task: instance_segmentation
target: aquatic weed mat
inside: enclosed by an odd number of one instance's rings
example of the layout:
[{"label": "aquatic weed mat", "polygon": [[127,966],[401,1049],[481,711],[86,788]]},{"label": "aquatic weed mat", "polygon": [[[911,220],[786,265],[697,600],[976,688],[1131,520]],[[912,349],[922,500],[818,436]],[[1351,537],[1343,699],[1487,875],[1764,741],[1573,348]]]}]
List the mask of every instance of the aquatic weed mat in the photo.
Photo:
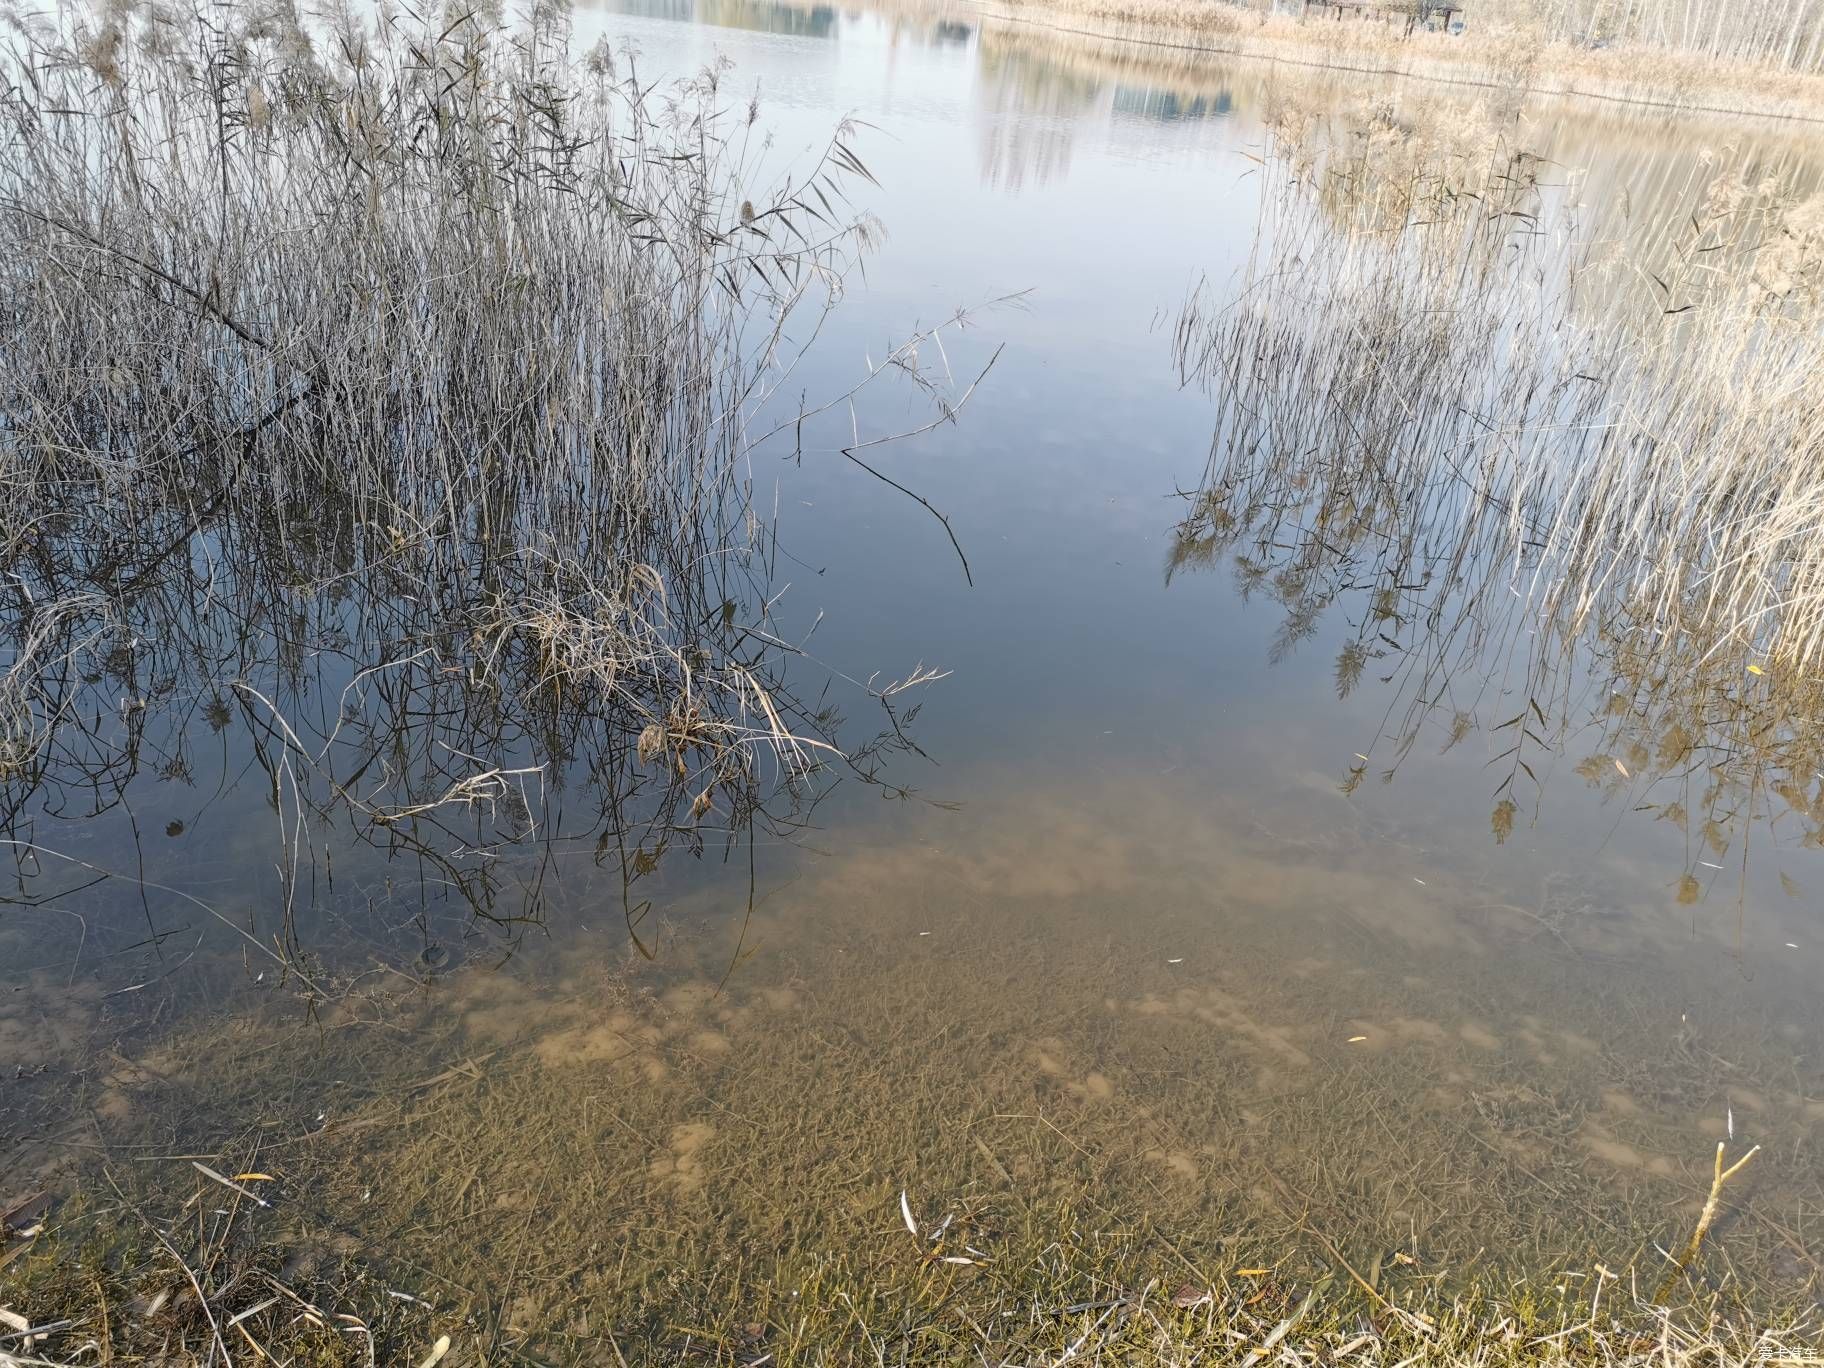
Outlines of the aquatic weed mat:
[{"label": "aquatic weed mat", "polygon": [[[1816,1025],[1764,981],[1748,993],[1708,954],[1603,954],[1626,900],[1590,879],[1510,905],[1442,869],[1415,888],[1389,835],[1305,825],[1295,840],[1201,816],[1195,846],[1168,810],[1133,837],[1047,804],[1026,812],[1016,835],[980,812],[977,843],[884,843],[814,866],[734,927],[719,893],[675,902],[647,961],[599,931],[533,944],[511,962],[370,978],[308,1018],[279,1000],[180,1022],[154,1038],[116,1037],[69,1089],[83,1116],[54,1190],[68,1200],[8,1272],[7,1303],[42,1324],[80,1308],[19,1290],[57,1265],[100,1268],[83,1232],[139,1232],[136,1259],[176,1272],[142,1221],[239,1220],[257,1269],[299,1267],[310,1304],[393,1334],[361,1297],[385,1298],[403,1359],[447,1333],[543,1361],[653,1360],[690,1351],[822,1361],[967,1357],[965,1315],[989,1358],[1051,1362],[1096,1321],[1059,1308],[1124,1299],[1078,1355],[1143,1353],[1138,1306],[1231,1283],[1280,1315],[1261,1331],[1223,1312],[1177,1348],[1244,1356],[1328,1277],[1319,1305],[1377,1324],[1382,1302],[1442,1319],[1459,1298],[1531,1307],[1558,1335],[1598,1296],[1614,1308],[1652,1297],[1701,1214],[1714,1144],[1763,1150],[1729,1187],[1705,1243],[1666,1300],[1722,1308],[1732,1324],[1795,1325],[1814,1290],[1816,1083],[1796,1046]],[[1679,1002],[1722,1004],[1681,1026]]]},{"label": "aquatic weed mat", "polygon": [[[992,924],[959,907],[871,905],[867,935],[771,944],[720,991],[707,954],[679,949],[662,967],[569,946],[513,973],[467,970],[425,987],[359,994],[309,1023],[279,1014],[202,1023],[165,1041],[98,1134],[66,1207],[9,1270],[4,1299],[35,1323],[98,1324],[77,1293],[106,1308],[146,1306],[197,1249],[215,1249],[227,1320],[281,1292],[240,1295],[276,1278],[364,1354],[350,1315],[403,1360],[444,1336],[491,1361],[659,1361],[702,1353],[728,1361],[1054,1361],[1070,1347],[1109,1362],[1245,1356],[1301,1308],[1272,1353],[1418,1352],[1458,1316],[1485,1358],[1663,1353],[1648,1300],[1692,1221],[1704,1185],[1653,1148],[1655,1118],[1620,1089],[1592,1087],[1592,1063],[1544,1013],[1509,1036],[1442,1016],[1437,990],[1375,971],[1341,1006],[1333,976],[1258,950],[1237,921],[1221,971],[1134,970],[1120,938],[1058,935],[1070,909],[1000,896]],[[1811,1277],[1798,1203],[1744,1186],[1671,1301],[1698,1300],[1735,1324],[1797,1324]],[[967,973],[906,964],[905,941],[938,941]],[[142,1352],[138,1321],[109,1312],[116,1353]],[[1746,1175],[1808,1170],[1799,1141]],[[281,1336],[274,1303],[234,1329]],[[1124,994],[1060,994],[1057,984],[1119,981]]]}]

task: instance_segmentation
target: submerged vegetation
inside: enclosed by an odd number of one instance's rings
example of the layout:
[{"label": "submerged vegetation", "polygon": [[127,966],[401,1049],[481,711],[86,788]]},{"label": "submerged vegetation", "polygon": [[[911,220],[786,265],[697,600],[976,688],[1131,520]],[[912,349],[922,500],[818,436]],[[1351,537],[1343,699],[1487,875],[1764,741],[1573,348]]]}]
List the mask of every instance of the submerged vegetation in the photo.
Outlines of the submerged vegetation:
[{"label": "submerged vegetation", "polygon": [[[1066,1208],[1011,1217],[987,1201],[946,1211],[942,1236],[912,1220],[867,1255],[794,1257],[773,1280],[703,1279],[688,1265],[674,1276],[668,1315],[618,1322],[579,1297],[556,1328],[536,1330],[515,1321],[511,1308],[446,1289],[427,1297],[401,1291],[351,1253],[286,1263],[284,1247],[259,1245],[260,1212],[231,1194],[213,1219],[174,1222],[181,1251],[124,1192],[116,1198],[148,1225],[139,1246],[80,1245],[63,1261],[49,1255],[23,1289],[53,1318],[20,1326],[11,1336],[22,1352],[0,1356],[9,1365],[271,1361],[328,1365],[532,1363],[713,1363],[743,1366],[902,1363],[944,1365],[1088,1363],[1173,1368],[1211,1361],[1316,1365],[1344,1362],[1372,1368],[1553,1368],[1600,1364],[1624,1368],[1804,1368],[1819,1362],[1813,1326],[1750,1331],[1717,1306],[1708,1318],[1674,1317],[1601,1268],[1539,1293],[1481,1281],[1445,1296],[1423,1281],[1397,1301],[1305,1258],[1264,1269],[1174,1261],[1169,1237],[1112,1226],[1099,1212]],[[942,1253],[987,1228],[999,1261],[992,1275],[946,1267],[965,1258]],[[190,1207],[219,1200],[214,1180],[198,1175]]]},{"label": "submerged vegetation", "polygon": [[[301,1031],[281,1014],[231,1014],[129,1050],[89,1083],[92,1120],[57,1134],[103,1147],[104,1164],[66,1165],[58,1206],[0,1280],[0,1302],[57,1331],[40,1352],[54,1363],[209,1353],[218,1329],[237,1360],[313,1346],[333,1362],[420,1361],[438,1341],[485,1362],[759,1362],[1053,1363],[1073,1345],[1090,1362],[1331,1362],[1809,1362],[1815,1277],[1802,1214],[1818,1199],[1817,1104],[1781,1095],[1792,1069],[1754,1044],[1769,1023],[1750,1007],[1672,1040],[1625,995],[1591,992],[1631,971],[1518,939],[1467,979],[1449,948],[1332,928],[1307,916],[1395,843],[1380,831],[1309,851],[1230,835],[1187,870],[1135,878],[1082,853],[1092,814],[1048,803],[1025,859],[1007,860],[992,835],[831,865],[795,896],[821,913],[808,935],[760,927],[761,954],[730,984],[689,921],[675,924],[661,964],[578,945],[407,984],[375,980]],[[1147,901],[1214,884],[1229,902],[1222,950],[1185,967],[1160,962],[1159,935],[1194,943],[1197,913],[1106,934],[1099,880]],[[1723,1193],[1711,1232],[1655,1308],[1651,1300],[1700,1216],[1711,1147],[1691,1123],[1723,1112],[1766,1149]],[[1174,845],[1209,818],[1130,793]],[[1655,963],[1638,974],[1676,1002],[1692,993],[1691,966]],[[1500,1037],[1515,997],[1540,1016]],[[1285,962],[1287,926],[1297,926],[1311,957]],[[1534,992],[1537,959],[1553,964],[1560,987]],[[919,871],[930,902],[893,898]]]}]

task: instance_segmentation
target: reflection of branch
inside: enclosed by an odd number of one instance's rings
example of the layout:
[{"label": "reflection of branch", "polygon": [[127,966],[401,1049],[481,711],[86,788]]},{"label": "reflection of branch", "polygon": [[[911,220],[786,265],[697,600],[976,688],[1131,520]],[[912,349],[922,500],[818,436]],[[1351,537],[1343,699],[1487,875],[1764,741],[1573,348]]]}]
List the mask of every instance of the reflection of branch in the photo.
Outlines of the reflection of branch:
[{"label": "reflection of branch", "polygon": [[874,677],[870,677],[868,683],[869,691],[882,700],[888,700],[909,689],[950,677],[951,671],[925,667],[921,662],[910,674],[903,678],[878,687],[874,685]]},{"label": "reflection of branch", "polygon": [[59,859],[104,876],[122,879],[138,886],[163,892],[190,903],[206,912],[296,977],[320,997],[327,999],[330,995],[293,963],[210,905],[183,890],[140,877],[122,875],[76,857],[32,842],[11,838],[0,837],[0,844]]},{"label": "reflection of branch", "polygon": [[[918,348],[925,340],[935,343],[943,362],[944,385],[954,384],[948,357],[942,343],[942,328],[950,326],[965,327],[973,310],[960,309],[942,323],[915,333],[893,347],[879,366],[870,363],[867,375],[846,391],[812,407],[801,406],[791,419],[778,423],[751,445],[756,448],[788,429],[795,431],[796,453],[802,456],[805,424],[844,405],[848,406],[854,440],[838,449],[842,455],[870,475],[918,502],[940,521],[962,565],[967,583],[974,584],[967,559],[948,519],[926,499],[854,454],[869,448],[907,440],[954,421],[975,390],[998,359],[1002,347],[998,345],[983,369],[953,404],[940,391],[945,387],[919,363]],[[881,376],[896,372],[906,376],[921,390],[934,397],[939,410],[938,417],[916,427],[862,442],[854,418],[854,398]],[[1024,291],[997,298],[981,308],[1017,304],[1024,298]]]},{"label": "reflection of branch", "polygon": [[542,765],[508,770],[493,769],[457,780],[437,799],[396,809],[383,809],[371,806],[344,792],[344,799],[368,814],[378,823],[388,825],[452,804],[470,806],[485,802],[491,803],[511,790],[509,779],[544,774]]},{"label": "reflection of branch", "polygon": [[[230,475],[204,509],[194,515],[186,529],[161,549],[157,551],[118,588],[120,593],[130,593],[140,587],[173,555],[190,541],[224,505],[239,483],[245,472],[252,468],[252,449],[256,438],[312,392],[308,387],[290,395],[237,435],[241,441],[240,459],[236,461]],[[195,454],[196,448],[180,454],[180,461]]]},{"label": "reflection of branch", "polygon": [[[1645,808],[1685,829],[1687,853],[1679,900],[1696,900],[1690,845],[1700,836],[1720,858],[1765,791],[1778,792],[1815,838],[1824,816],[1808,789],[1824,689],[1797,667],[1824,637],[1811,577],[1819,497],[1801,477],[1820,431],[1789,397],[1808,377],[1815,318],[1769,307],[1743,259],[1720,258],[1683,278],[1702,287],[1711,315],[1696,333],[1636,319],[1622,299],[1595,322],[1584,317],[1586,242],[1575,203],[1540,203],[1531,173],[1498,176],[1501,185],[1413,201],[1433,169],[1415,143],[1424,177],[1390,173],[1366,157],[1344,177],[1297,167],[1285,192],[1265,199],[1253,251],[1230,297],[1198,285],[1181,312],[1172,345],[1182,381],[1200,383],[1217,409],[1207,463],[1168,553],[1167,577],[1232,556],[1243,594],[1271,593],[1285,613],[1268,660],[1276,664],[1345,602],[1352,631],[1335,666],[1339,694],[1347,696],[1371,660],[1398,653],[1381,675],[1388,702],[1342,785],[1350,794],[1374,765],[1391,781],[1435,719],[1445,724],[1447,750],[1481,726],[1494,754],[1494,839],[1511,835],[1525,776],[1538,806],[1554,763],[1581,730],[1601,738],[1576,771],[1613,798],[1619,772]],[[1646,803],[1656,783],[1708,776],[1701,801]],[[1569,252],[1544,251],[1535,221],[1546,212]],[[1752,226],[1773,212],[1748,195],[1732,223]],[[1729,338],[1779,341],[1748,365]]]},{"label": "reflection of branch", "polygon": [[973,580],[966,557],[947,516],[937,510],[926,498],[889,477],[855,455],[856,451],[928,432],[943,423],[952,421],[1001,354],[1004,345],[997,347],[982,371],[970,385],[954,407],[948,406],[941,417],[909,432],[888,438],[879,438],[842,448],[841,454],[865,471],[924,506],[942,525],[961,562],[967,582],[972,586]]},{"label": "reflection of branch", "polygon": [[[72,663],[113,629],[111,606],[100,594],[86,593],[57,599],[26,617],[27,627],[17,645],[11,665],[0,676],[0,778],[24,769],[45,746],[63,712],[75,704],[68,697],[55,709],[46,704],[44,717],[34,717],[33,698],[55,662]],[[55,637],[67,627],[70,635],[54,642],[55,660],[46,658]]]}]

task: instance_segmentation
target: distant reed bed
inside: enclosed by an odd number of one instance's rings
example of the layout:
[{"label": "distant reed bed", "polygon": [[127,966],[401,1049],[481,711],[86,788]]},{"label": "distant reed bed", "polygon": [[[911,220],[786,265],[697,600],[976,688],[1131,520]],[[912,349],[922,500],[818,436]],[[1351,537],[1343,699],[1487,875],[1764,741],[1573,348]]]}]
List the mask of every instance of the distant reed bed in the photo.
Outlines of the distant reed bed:
[{"label": "distant reed bed", "polygon": [[1024,26],[1081,34],[1086,22],[1103,26],[1092,33],[1147,48],[1248,56],[1307,67],[1405,77],[1483,88],[1516,98],[1532,93],[1585,96],[1623,103],[1817,121],[1824,118],[1824,2],[1813,0],[1787,5],[1685,5],[1584,3],[1580,0],[1519,5],[1471,1],[1459,8],[1462,27],[1447,32],[1441,11],[1414,3],[1304,5],[1276,0],[1003,0],[986,11]]},{"label": "distant reed bed", "polygon": [[1291,113],[1283,117],[1265,169],[1280,185],[1266,196],[1253,255],[1231,285],[1197,290],[1180,317],[1175,345],[1184,377],[1212,395],[1216,426],[1206,477],[1177,533],[1168,573],[1229,558],[1245,589],[1273,597],[1285,610],[1274,654],[1295,651],[1334,606],[1349,620],[1335,682],[1346,695],[1367,672],[1394,686],[1384,735],[1365,745],[1345,790],[1375,765],[1389,778],[1433,717],[1445,749],[1479,728],[1490,737],[1497,840],[1512,830],[1520,796],[1567,743],[1587,749],[1577,772],[1692,833],[1679,899],[1696,897],[1700,856],[1730,850],[1736,832],[1777,793],[1815,842],[1824,822],[1817,706],[1824,688],[1824,410],[1813,397],[1824,348],[1824,201],[1796,196],[1791,178],[1719,158],[1696,158],[1665,211],[1637,219],[1626,197],[1586,205],[1574,178],[1492,134],[1394,120],[1383,110],[1338,133]]},{"label": "distant reed bed", "polygon": [[1692,181],[1690,213],[1675,225],[1629,223],[1624,204],[1588,211],[1531,156],[1503,144],[1472,154],[1371,128],[1315,153],[1282,143],[1270,169],[1286,174],[1285,190],[1268,196],[1254,252],[1232,291],[1198,290],[1180,317],[1176,346],[1184,377],[1209,387],[1219,417],[1203,516],[1220,524],[1250,507],[1264,480],[1301,466],[1300,489],[1346,480],[1356,496],[1325,514],[1338,532],[1394,513],[1411,522],[1406,496],[1420,489],[1439,505],[1426,524],[1430,550],[1447,549],[1455,572],[1497,576],[1553,626],[1574,634],[1599,606],[1621,600],[1647,632],[1704,638],[1713,653],[1808,671],[1824,656],[1824,411],[1809,395],[1824,358],[1824,202],[1791,203],[1779,181],[1749,183],[1718,165]]}]

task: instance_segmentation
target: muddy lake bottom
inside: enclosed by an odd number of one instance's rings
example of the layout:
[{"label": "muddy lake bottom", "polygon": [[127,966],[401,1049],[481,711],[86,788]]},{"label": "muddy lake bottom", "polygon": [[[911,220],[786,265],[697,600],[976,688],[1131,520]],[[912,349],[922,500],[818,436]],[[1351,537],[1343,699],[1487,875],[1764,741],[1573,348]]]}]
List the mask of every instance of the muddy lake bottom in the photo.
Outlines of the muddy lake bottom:
[{"label": "muddy lake bottom", "polygon": [[[46,1185],[71,1199],[57,1232],[20,1272],[52,1280],[97,1228],[132,1242],[135,1211],[245,1227],[287,1277],[355,1267],[412,1298],[395,1309],[471,1325],[539,1361],[589,1360],[613,1341],[663,1359],[692,1332],[735,1355],[745,1334],[802,1334],[804,1353],[886,1326],[933,1359],[959,1347],[965,1326],[930,1309],[1021,1288],[1056,1306],[1239,1282],[1293,1301],[1318,1278],[1367,1307],[1352,1278],[1418,1306],[1496,1285],[1541,1315],[1578,1313],[1609,1273],[1647,1294],[1699,1214],[1717,1139],[1764,1146],[1680,1293],[1760,1316],[1789,1314],[1816,1286],[1809,1221],[1821,1198],[1812,1146],[1824,1123],[1824,1082],[1793,1063],[1818,1022],[1770,1016],[1728,982],[1740,969],[1706,940],[1668,936],[1657,954],[1605,952],[1617,929],[1546,881],[1537,907],[1495,903],[1471,881],[1421,866],[1417,848],[1331,804],[1335,822],[1288,842],[1257,807],[1188,810],[1181,794],[1137,778],[1068,800],[1013,797],[987,810],[1023,813],[1016,831],[950,813],[828,856],[804,856],[740,927],[745,879],[680,900],[638,956],[612,921],[529,941],[505,963],[474,942],[441,973],[371,975],[309,1015],[285,992],[157,1027],[135,1008],[42,977],[10,995],[3,1024],[45,1066],[12,1083],[13,1185]],[[222,1176],[255,1172],[274,1205],[261,1211],[197,1174],[198,1157]],[[866,1293],[852,1324],[823,1324],[837,1303]],[[1680,1002],[1739,1003],[1692,1020]]]}]

